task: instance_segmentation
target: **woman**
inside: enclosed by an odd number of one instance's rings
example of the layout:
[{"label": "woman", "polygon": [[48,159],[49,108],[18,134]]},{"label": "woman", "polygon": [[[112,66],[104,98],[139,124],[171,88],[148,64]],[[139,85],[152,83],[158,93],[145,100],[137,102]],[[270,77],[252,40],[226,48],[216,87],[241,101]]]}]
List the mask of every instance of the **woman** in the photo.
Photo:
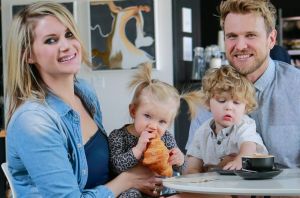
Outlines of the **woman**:
[{"label": "woman", "polygon": [[148,169],[137,167],[121,174],[113,179],[110,174],[109,167],[109,152],[106,134],[102,125],[102,119],[99,102],[93,90],[82,80],[76,79],[76,74],[79,70],[82,62],[88,63],[88,58],[78,34],[72,15],[62,5],[52,2],[38,2],[30,5],[16,15],[13,20],[8,38],[7,53],[7,65],[8,65],[6,98],[9,99],[7,131],[7,158],[9,169],[13,177],[13,181],[18,197],[111,197],[118,196],[122,191],[135,187],[149,195],[154,195],[153,190],[161,187],[161,180],[156,178]]}]

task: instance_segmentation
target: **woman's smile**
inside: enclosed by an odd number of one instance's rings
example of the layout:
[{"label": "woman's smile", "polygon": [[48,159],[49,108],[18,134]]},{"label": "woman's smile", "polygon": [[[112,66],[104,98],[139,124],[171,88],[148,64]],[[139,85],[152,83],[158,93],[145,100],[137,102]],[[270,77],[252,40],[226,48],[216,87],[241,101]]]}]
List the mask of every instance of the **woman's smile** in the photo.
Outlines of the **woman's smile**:
[{"label": "woman's smile", "polygon": [[64,56],[58,59],[58,62],[64,63],[65,62],[69,62],[74,59],[75,59],[76,55],[76,53],[72,55],[70,55]]}]

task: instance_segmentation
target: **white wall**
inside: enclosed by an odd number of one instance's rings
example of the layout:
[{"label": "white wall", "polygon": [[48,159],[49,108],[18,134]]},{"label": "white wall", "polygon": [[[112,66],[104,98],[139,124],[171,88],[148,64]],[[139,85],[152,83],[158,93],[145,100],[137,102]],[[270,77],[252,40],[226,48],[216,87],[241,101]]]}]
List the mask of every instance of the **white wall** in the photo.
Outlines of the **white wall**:
[{"label": "white wall", "polygon": [[[91,71],[84,66],[78,76],[88,80],[96,90],[102,106],[103,118],[104,127],[108,133],[130,121],[128,110],[128,106],[132,93],[127,89],[127,85],[134,70],[110,71]],[[155,23],[156,63],[157,69],[153,72],[153,76],[171,84],[173,83],[173,70],[172,23],[172,11],[171,0],[154,0],[155,14]],[[75,19],[80,29],[83,36],[83,39],[86,44],[87,49],[90,49],[89,28],[89,3],[85,0],[55,0],[59,2],[76,2],[75,14]],[[7,29],[12,18],[11,6],[17,4],[24,4],[36,1],[38,0],[1,0],[2,10],[2,41],[4,45],[6,43]],[[3,72],[6,73],[6,68],[4,64]],[[3,56],[5,57],[5,51],[3,51]]]}]

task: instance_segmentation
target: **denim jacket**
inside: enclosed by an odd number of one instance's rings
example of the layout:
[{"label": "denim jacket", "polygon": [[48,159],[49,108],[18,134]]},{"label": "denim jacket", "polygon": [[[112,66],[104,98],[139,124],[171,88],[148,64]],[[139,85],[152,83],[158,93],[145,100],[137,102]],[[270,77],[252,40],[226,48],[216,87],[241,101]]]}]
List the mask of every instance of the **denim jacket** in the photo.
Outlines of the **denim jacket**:
[{"label": "denim jacket", "polygon": [[[16,110],[8,124],[7,131],[6,147],[8,166],[13,178],[13,183],[18,197],[49,197],[53,198],[66,197],[74,198],[85,197],[114,197],[112,191],[103,185],[98,186],[93,189],[84,189],[87,180],[88,170],[84,147],[82,139],[79,114],[76,112],[67,104],[53,93],[49,92],[44,103],[34,100],[27,101]],[[78,95],[100,129],[105,133],[102,123],[102,118],[99,101],[94,91],[82,80],[75,81],[75,93]]]}]

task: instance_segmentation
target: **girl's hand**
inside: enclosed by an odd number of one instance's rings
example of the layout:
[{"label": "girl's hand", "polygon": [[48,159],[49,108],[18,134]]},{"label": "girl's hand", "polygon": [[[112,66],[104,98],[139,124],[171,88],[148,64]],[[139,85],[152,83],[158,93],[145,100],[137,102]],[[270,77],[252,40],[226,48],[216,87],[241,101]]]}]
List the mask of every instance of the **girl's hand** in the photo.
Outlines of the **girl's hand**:
[{"label": "girl's hand", "polygon": [[136,146],[132,148],[133,153],[137,160],[141,159],[142,156],[147,146],[147,144],[150,140],[150,139],[155,137],[155,134],[147,131],[143,131],[140,136],[138,142]]},{"label": "girl's hand", "polygon": [[184,155],[180,150],[179,148],[174,148],[170,150],[169,153],[169,164],[173,166],[174,165],[180,166],[183,165],[184,161]]}]

